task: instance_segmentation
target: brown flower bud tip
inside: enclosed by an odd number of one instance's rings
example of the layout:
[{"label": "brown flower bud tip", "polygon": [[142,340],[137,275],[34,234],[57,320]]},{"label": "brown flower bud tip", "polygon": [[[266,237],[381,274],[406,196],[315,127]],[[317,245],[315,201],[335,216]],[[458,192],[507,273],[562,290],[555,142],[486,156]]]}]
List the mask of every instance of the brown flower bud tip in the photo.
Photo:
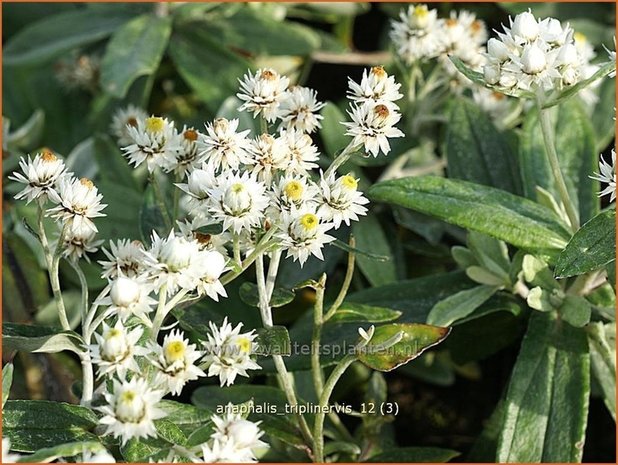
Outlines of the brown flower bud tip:
[{"label": "brown flower bud tip", "polygon": [[201,244],[206,245],[210,243],[212,236],[209,234],[202,233],[198,231],[194,232],[194,238]]},{"label": "brown flower bud tip", "polygon": [[132,244],[133,245],[143,249],[144,247],[142,242],[138,240],[134,240],[131,242]]},{"label": "brown flower bud tip", "polygon": [[184,131],[183,135],[184,139],[189,141],[194,142],[197,140],[198,136],[197,131],[193,130],[194,129],[190,129],[185,131]]},{"label": "brown flower bud tip", "polygon": [[137,127],[138,126],[138,122],[136,118],[134,117],[129,117],[126,122],[126,124],[133,127]]},{"label": "brown flower bud tip", "polygon": [[382,104],[380,104],[375,106],[374,110],[374,114],[379,117],[384,119],[389,116],[389,111],[387,107]]},{"label": "brown flower bud tip", "polygon": [[505,95],[499,92],[492,92],[492,95],[494,99],[499,100],[503,100],[505,97]]},{"label": "brown flower bud tip", "polygon": [[472,23],[471,28],[473,32],[473,33],[477,33],[481,31],[482,27],[482,25],[481,21],[477,20],[476,20]]},{"label": "brown flower bud tip", "polygon": [[41,159],[46,162],[54,162],[58,159],[57,158],[50,150],[46,149],[44,149],[41,153]]},{"label": "brown flower bud tip", "polygon": [[275,140],[273,136],[269,134],[261,134],[260,137],[261,141],[262,141],[270,145],[274,144]]},{"label": "brown flower bud tip", "polygon": [[227,131],[229,125],[229,121],[227,119],[223,118],[218,118],[214,120],[214,126],[215,130],[223,131]]},{"label": "brown flower bud tip", "polygon": [[264,222],[264,229],[265,231],[269,231],[272,226],[271,222],[267,219]]},{"label": "brown flower bud tip", "polygon": [[81,184],[89,189],[92,189],[94,186],[93,182],[89,179],[84,177],[85,178],[81,178],[80,181]]},{"label": "brown flower bud tip", "polygon": [[383,66],[376,66],[371,69],[371,73],[375,75],[376,77],[380,79],[386,77],[387,75],[386,71],[384,70]]},{"label": "brown flower bud tip", "polygon": [[446,20],[446,24],[448,27],[452,27],[456,26],[458,22],[457,19],[454,18],[450,18]]},{"label": "brown flower bud tip", "polygon": [[273,70],[267,69],[265,70],[263,70],[260,76],[260,79],[269,80],[273,80],[277,78],[276,74]]}]

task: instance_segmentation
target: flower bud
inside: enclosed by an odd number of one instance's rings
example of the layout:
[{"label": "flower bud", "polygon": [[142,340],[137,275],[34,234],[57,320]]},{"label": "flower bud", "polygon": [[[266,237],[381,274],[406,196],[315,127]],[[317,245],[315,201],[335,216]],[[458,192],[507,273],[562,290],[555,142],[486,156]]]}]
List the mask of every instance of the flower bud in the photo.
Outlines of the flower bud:
[{"label": "flower bud", "polygon": [[125,333],[123,329],[114,327],[109,329],[103,333],[103,337],[100,346],[101,359],[111,362],[115,362],[124,358],[129,349]]},{"label": "flower bud", "polygon": [[553,43],[561,42],[564,34],[560,21],[554,18],[548,18],[543,22],[544,26],[543,37],[546,42]]},{"label": "flower bud", "polygon": [[509,73],[505,73],[500,76],[499,83],[500,86],[506,88],[511,88],[515,87],[517,83],[517,79],[516,78],[513,74]]},{"label": "flower bud", "polygon": [[560,48],[557,60],[560,65],[573,66],[577,66],[579,62],[579,55],[576,46],[572,44],[566,44]]},{"label": "flower bud", "polygon": [[224,194],[223,198],[224,208],[228,209],[234,216],[238,215],[248,210],[251,206],[252,199],[249,190],[241,183],[234,183],[228,187]]},{"label": "flower bud", "polygon": [[164,263],[168,266],[171,271],[177,271],[188,266],[191,260],[191,256],[193,249],[189,243],[185,239],[178,237],[173,237],[164,247],[161,254],[161,257]]},{"label": "flower bud", "polygon": [[115,409],[116,417],[121,421],[127,423],[139,423],[142,419],[144,415],[146,406],[139,393],[133,390],[128,389],[120,393],[116,402]]},{"label": "flower bud", "polygon": [[501,76],[500,67],[496,65],[489,64],[484,66],[484,78],[487,83],[491,85],[497,84],[500,80]]},{"label": "flower bud", "polygon": [[575,68],[571,66],[567,66],[562,72],[562,81],[564,85],[569,86],[573,85],[574,84],[578,81],[579,75],[576,68]]},{"label": "flower bud", "polygon": [[140,294],[140,287],[138,283],[132,279],[121,276],[114,280],[111,286],[110,296],[114,305],[121,307],[127,307],[139,300]]},{"label": "flower bud", "polygon": [[522,55],[522,59],[523,71],[527,74],[537,74],[541,72],[546,69],[547,63],[545,54],[537,45],[532,45],[525,48]]},{"label": "flower bud", "polygon": [[512,34],[524,38],[525,40],[532,41],[538,37],[539,33],[539,26],[534,16],[529,12],[524,12],[517,15],[514,20],[511,30]]},{"label": "flower bud", "polygon": [[487,44],[488,52],[491,58],[494,58],[499,61],[503,62],[507,60],[509,56],[509,51],[507,46],[501,41],[495,38],[490,38]]},{"label": "flower bud", "polygon": [[260,431],[257,425],[247,420],[237,420],[228,426],[227,431],[229,436],[238,447],[241,448],[247,447],[257,441],[260,435]]}]

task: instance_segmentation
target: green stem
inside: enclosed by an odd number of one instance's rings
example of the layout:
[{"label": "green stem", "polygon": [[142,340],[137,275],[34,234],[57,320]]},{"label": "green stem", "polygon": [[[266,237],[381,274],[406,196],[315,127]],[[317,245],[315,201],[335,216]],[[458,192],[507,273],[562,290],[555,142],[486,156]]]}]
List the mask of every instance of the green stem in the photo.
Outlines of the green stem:
[{"label": "green stem", "polygon": [[158,208],[163,216],[166,228],[169,230],[173,229],[172,221],[170,217],[160,185],[158,181],[155,173],[150,173],[149,180],[153,188],[154,193]]},{"label": "green stem", "polygon": [[357,358],[353,355],[346,355],[335,367],[325,384],[319,399],[319,408],[316,414],[313,432],[314,442],[314,460],[319,463],[324,462],[324,439],[323,432],[325,416],[325,412],[328,405],[335,386],[341,377],[347,369]]},{"label": "green stem", "polygon": [[272,252],[270,260],[266,282],[266,292],[269,297],[269,301],[273,293],[275,285],[282,252],[280,249],[279,249]]},{"label": "green stem", "polygon": [[76,261],[68,260],[68,262],[77,274],[80,283],[81,291],[81,304],[80,313],[82,322],[86,322],[85,321],[88,311],[88,301],[89,297],[88,288],[88,284],[84,272]]},{"label": "green stem", "polygon": [[[328,321],[335,313],[339,308],[345,299],[346,296],[353,277],[355,266],[355,253],[351,250],[348,255],[348,260],[345,278],[339,293],[337,297],[324,317],[324,321]],[[351,235],[349,239],[349,245],[353,250],[355,246],[355,238]]]},{"label": "green stem", "polygon": [[240,269],[236,271],[231,271],[221,277],[220,282],[224,285],[228,284],[241,274],[267,249],[272,245],[270,240],[276,231],[276,227],[274,224],[269,231],[264,235],[251,254],[244,260]]},{"label": "green stem", "polygon": [[242,261],[240,249],[240,243],[239,234],[234,233],[233,236],[233,254],[234,260],[239,267],[242,268]]},{"label": "green stem", "polygon": [[571,199],[560,168],[558,156],[553,138],[553,133],[550,118],[549,109],[543,109],[543,97],[537,94],[537,107],[539,111],[539,117],[548,161],[561,199],[572,227],[573,233],[579,229],[579,221],[578,214]]},{"label": "green stem", "polygon": [[159,332],[163,322],[166,315],[167,289],[167,284],[164,284],[159,290],[159,301],[155,316],[153,320],[153,325],[151,335],[151,340],[156,342],[157,338]]},{"label": "green stem", "polygon": [[[180,193],[180,189],[174,185],[173,194],[173,202],[172,219],[173,225],[178,220],[179,206]],[[181,176],[179,172],[174,173],[175,179],[175,185],[181,181]]]},{"label": "green stem", "polygon": [[87,347],[85,352],[81,353],[80,357],[82,368],[82,381],[83,379],[82,394],[80,404],[84,406],[88,406],[91,402],[93,397],[94,385],[94,371],[90,355],[89,348]]},{"label": "green stem", "polygon": [[358,144],[354,144],[351,141],[332,163],[329,167],[324,174],[324,178],[328,178],[332,174],[336,173],[336,170],[348,160],[357,150],[359,146]]},{"label": "green stem", "polygon": [[324,320],[323,310],[324,308],[324,297],[326,281],[326,274],[323,274],[320,279],[316,291],[316,302],[314,306],[314,323],[312,332],[311,351],[311,366],[313,382],[316,394],[319,396],[323,389],[324,385],[324,376],[320,361],[320,345],[322,328]]}]

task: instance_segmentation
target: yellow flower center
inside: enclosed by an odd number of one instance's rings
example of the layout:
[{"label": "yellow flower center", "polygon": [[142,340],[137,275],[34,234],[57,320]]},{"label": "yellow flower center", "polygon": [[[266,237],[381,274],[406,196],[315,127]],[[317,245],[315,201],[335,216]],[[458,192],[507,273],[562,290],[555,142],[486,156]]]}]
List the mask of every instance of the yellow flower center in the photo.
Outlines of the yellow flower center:
[{"label": "yellow flower center", "polygon": [[112,338],[120,336],[122,333],[119,329],[113,328],[107,332],[106,339],[108,340]]},{"label": "yellow flower center", "polygon": [[303,187],[300,182],[296,180],[292,180],[285,185],[284,190],[287,197],[291,200],[297,201],[302,197],[303,191]]},{"label": "yellow flower center", "polygon": [[242,352],[246,353],[250,353],[251,349],[251,342],[248,338],[244,337],[241,337],[237,339],[237,343],[241,351]]},{"label": "yellow flower center", "polygon": [[87,178],[81,178],[80,181],[80,183],[84,186],[89,189],[92,189],[94,186],[93,182]]},{"label": "yellow flower center", "polygon": [[240,183],[236,183],[231,186],[231,189],[233,193],[238,194],[244,191],[245,187]]},{"label": "yellow flower center", "polygon": [[58,159],[57,158],[52,152],[48,150],[44,150],[41,154],[41,159],[45,162],[54,162]]},{"label": "yellow flower center", "polygon": [[123,403],[130,403],[134,401],[136,397],[136,393],[132,391],[126,391],[122,393],[120,397],[120,401]]},{"label": "yellow flower center", "polygon": [[420,18],[425,18],[428,14],[428,10],[427,6],[423,5],[417,5],[414,9],[414,15]]},{"label": "yellow flower center", "polygon": [[586,42],[587,40],[586,36],[583,33],[579,32],[575,32],[573,36],[575,42],[578,43],[582,44]]},{"label": "yellow flower center", "polygon": [[186,130],[183,134],[184,139],[190,141],[190,142],[194,142],[197,140],[198,136],[197,131],[190,129],[191,130]]},{"label": "yellow flower center", "polygon": [[159,117],[150,117],[145,120],[146,131],[152,133],[158,133],[163,131],[165,124],[163,118]]},{"label": "yellow flower center", "polygon": [[184,358],[185,353],[186,349],[185,344],[181,341],[174,341],[170,343],[165,347],[165,355],[167,360],[173,362]]},{"label": "yellow flower center", "polygon": [[356,190],[358,185],[358,180],[353,177],[354,176],[348,175],[346,175],[341,178],[341,182],[342,186],[348,189],[352,190]]},{"label": "yellow flower center", "polygon": [[299,221],[302,227],[306,230],[311,230],[316,228],[318,224],[319,221],[316,215],[311,213],[307,213],[302,216]]}]

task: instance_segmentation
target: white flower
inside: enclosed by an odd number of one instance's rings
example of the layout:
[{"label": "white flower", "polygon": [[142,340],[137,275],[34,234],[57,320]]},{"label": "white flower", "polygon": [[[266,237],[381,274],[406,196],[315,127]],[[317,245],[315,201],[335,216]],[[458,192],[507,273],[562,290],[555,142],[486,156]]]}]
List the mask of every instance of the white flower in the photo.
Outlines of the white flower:
[{"label": "white flower", "polygon": [[616,175],[615,171],[616,161],[616,154],[615,149],[612,149],[611,158],[611,164],[601,158],[599,165],[599,173],[595,173],[591,178],[607,184],[607,186],[598,194],[601,197],[610,194],[610,202],[613,202],[616,198]]},{"label": "white flower", "polygon": [[365,343],[366,344],[370,342],[375,332],[375,326],[371,325],[368,331],[361,327],[358,328],[358,332],[361,337]]},{"label": "white flower", "polygon": [[81,456],[77,456],[75,460],[77,464],[78,463],[116,463],[114,456],[105,449],[100,450],[100,451],[93,453],[91,451],[85,450]]},{"label": "white flower", "polygon": [[49,195],[56,192],[56,184],[65,174],[65,167],[64,162],[49,151],[44,151],[35,156],[33,161],[28,155],[27,161],[22,157],[20,160],[19,165],[23,173],[13,172],[9,179],[27,185],[24,189],[15,195],[15,199],[19,199],[26,198],[27,203],[39,198],[44,202]]},{"label": "white flower", "polygon": [[351,220],[358,221],[358,215],[366,215],[367,209],[364,205],[368,204],[369,200],[362,195],[357,189],[359,181],[349,174],[336,178],[334,174],[326,178],[322,178],[320,182],[321,194],[321,199],[317,214],[326,221],[333,222],[335,229],[339,228],[342,222],[349,226]]},{"label": "white flower", "polygon": [[399,21],[392,21],[391,26],[390,37],[393,42],[397,54],[408,64],[425,59],[433,58],[437,56],[441,53],[441,47],[439,21],[437,18],[437,12],[435,9],[429,10],[426,5],[411,5],[407,11],[401,11]]},{"label": "white flower", "polygon": [[175,153],[181,149],[181,142],[179,136],[175,131],[173,123],[164,118],[152,116],[151,117],[137,121],[137,127],[130,126],[127,128],[129,137],[132,142],[121,148],[128,159],[130,163],[136,167],[146,162],[149,172],[153,172],[157,166],[169,171],[173,168],[172,161],[175,160]]},{"label": "white flower", "polygon": [[2,440],[2,463],[16,463],[22,456],[18,454],[13,454],[9,453],[11,444],[10,439],[3,437]]},{"label": "white flower", "polygon": [[219,329],[212,321],[210,325],[211,332],[208,336],[208,341],[204,343],[204,364],[208,369],[208,376],[219,376],[221,386],[233,384],[237,375],[248,377],[247,370],[256,370],[262,368],[251,358],[251,354],[256,350],[257,346],[254,340],[257,336],[253,330],[245,333],[241,333],[242,323],[233,328],[226,317]]},{"label": "white flower", "polygon": [[288,130],[282,130],[280,134],[280,141],[287,147],[287,160],[283,163],[283,168],[287,173],[300,174],[306,174],[311,170],[318,167],[317,161],[319,157],[319,153],[310,136],[298,130],[292,129]]},{"label": "white flower", "polygon": [[154,366],[158,369],[157,376],[158,382],[168,391],[175,395],[179,395],[187,382],[206,376],[202,369],[198,368],[194,363],[203,355],[196,350],[194,344],[189,344],[189,341],[185,339],[183,333],[179,331],[173,331],[165,336],[162,347],[156,344],[152,346],[153,355],[151,360]]},{"label": "white flower", "polygon": [[153,285],[146,280],[146,276],[138,276],[130,278],[119,275],[110,283],[110,295],[103,298],[98,301],[100,305],[110,306],[106,311],[111,315],[117,315],[120,321],[125,321],[131,316],[135,316],[147,321],[146,315],[151,312],[157,301],[149,296],[153,289]]},{"label": "white flower", "polygon": [[[240,456],[234,452],[234,445],[231,441],[221,442],[217,439],[213,439],[211,443],[205,443],[201,445],[202,459],[204,463],[243,463],[243,459],[245,458],[245,453]],[[253,462],[256,460],[245,460],[245,462]]]},{"label": "white flower", "polygon": [[135,377],[130,382],[113,380],[113,392],[106,392],[104,395],[107,405],[96,408],[105,415],[100,419],[100,423],[107,426],[105,434],[111,434],[116,438],[120,438],[123,446],[130,438],[145,438],[156,435],[154,421],[167,415],[156,406],[163,397],[164,392],[160,390],[154,390],[149,387],[146,380]]},{"label": "white flower", "polygon": [[523,12],[517,15],[513,21],[511,27],[511,32],[515,39],[521,42],[531,42],[537,39],[539,35],[540,29],[539,25],[535,17],[529,12]]},{"label": "white flower", "polygon": [[196,239],[202,250],[213,250],[218,252],[223,255],[227,254],[226,246],[232,238],[228,232],[222,232],[218,234],[199,231],[203,228],[210,226],[218,226],[218,223],[212,219],[200,216],[198,216],[190,220],[186,220],[183,222],[177,222],[180,233],[188,240]]},{"label": "white flower", "polygon": [[209,165],[208,167],[203,166],[201,169],[195,169],[188,174],[187,183],[180,183],[175,185],[186,193],[189,199],[186,206],[191,214],[203,216],[207,214],[207,210],[210,204],[209,191],[216,185],[214,167]]},{"label": "white flower", "polygon": [[350,78],[348,78],[349,91],[348,89],[348,98],[356,102],[362,103],[367,102],[381,103],[388,102],[393,102],[403,97],[399,91],[401,84],[395,82],[394,77],[388,75],[382,66],[377,66],[367,70],[365,68],[360,85]]},{"label": "white flower", "polygon": [[294,208],[299,209],[304,206],[316,205],[319,191],[318,187],[309,178],[302,176],[286,175],[279,180],[279,182],[273,185],[273,190],[270,192],[271,198],[269,209],[269,214],[277,219],[282,211],[290,211]]},{"label": "white flower", "polygon": [[317,94],[315,90],[306,87],[298,86],[293,86],[287,93],[281,105],[281,116],[282,122],[280,127],[284,129],[295,129],[307,133],[312,133],[322,126],[320,121],[324,118],[318,113],[326,104],[317,100]]},{"label": "white flower", "polygon": [[268,122],[273,122],[283,114],[281,104],[286,97],[286,93],[289,83],[289,79],[281,75],[272,69],[259,69],[255,74],[247,73],[240,82],[240,91],[236,96],[244,102],[239,108],[240,111],[250,111],[255,117],[261,114]]},{"label": "white flower", "polygon": [[126,108],[118,109],[114,114],[111,125],[111,131],[117,138],[119,146],[126,146],[132,143],[127,126],[136,128],[139,121],[144,121],[148,116],[144,110],[133,105],[129,104]]},{"label": "white flower", "polygon": [[156,263],[151,270],[151,276],[157,289],[166,284],[168,295],[174,295],[179,288],[189,291],[195,290],[198,285],[203,272],[201,268],[203,259],[202,255],[208,252],[202,250],[197,240],[189,240],[184,237],[176,235],[172,230],[167,238],[160,238],[154,230],[152,236],[152,245],[149,251],[143,253]]},{"label": "white flower", "polygon": [[101,204],[102,196],[94,184],[89,179],[85,178],[80,179],[65,177],[59,180],[58,193],[50,191],[50,199],[59,205],[48,210],[48,214],[54,218],[60,219],[64,222],[72,223],[69,225],[74,228],[88,228],[95,232],[98,231],[91,218],[106,216],[101,212],[107,205]]},{"label": "white flower", "polygon": [[110,240],[110,245],[111,253],[104,248],[102,249],[109,261],[98,261],[103,269],[102,277],[112,279],[120,275],[125,276],[130,278],[142,275],[147,272],[148,268],[152,263],[149,264],[144,253],[144,248],[142,243],[138,241],[131,241],[127,239],[120,239],[115,243]]},{"label": "white flower", "polygon": [[352,119],[351,123],[344,122],[343,124],[347,127],[346,135],[354,136],[353,145],[363,145],[366,151],[377,157],[381,150],[386,156],[390,151],[389,138],[400,137],[405,136],[402,132],[393,126],[400,120],[401,116],[397,111],[393,105],[389,110],[389,106],[382,104],[365,103],[359,106],[352,106],[352,110],[348,112]]},{"label": "white flower", "polygon": [[323,261],[322,247],[327,243],[334,241],[335,238],[325,233],[334,227],[333,223],[323,223],[320,218],[315,214],[315,208],[305,207],[299,210],[294,209],[289,212],[282,212],[281,219],[280,232],[276,234],[280,241],[282,249],[287,251],[286,257],[293,257],[294,260],[300,262],[301,267],[312,254]]},{"label": "white flower", "polygon": [[215,430],[212,435],[212,439],[224,445],[222,449],[232,453],[232,457],[240,462],[250,462],[255,461],[254,449],[267,447],[267,444],[260,440],[263,433],[259,427],[259,423],[254,423],[248,420],[242,418],[242,413],[231,404],[227,404],[224,416],[214,415],[210,418],[214,424]]},{"label": "white flower", "polygon": [[276,138],[269,134],[262,134],[252,141],[252,149],[251,156],[246,163],[247,170],[251,172],[258,180],[263,182],[268,185],[277,171],[286,169],[290,159],[285,141],[281,137]]},{"label": "white flower", "polygon": [[481,71],[482,67],[486,60],[484,55],[482,46],[485,42],[487,38],[487,32],[484,23],[476,18],[475,14],[462,10],[457,13],[453,11],[448,19],[441,23],[442,35],[441,33],[442,51],[439,60],[449,75],[454,77],[463,84],[468,85],[472,84],[471,81],[461,74],[453,64],[449,57],[452,56],[459,58],[466,66],[476,71]]},{"label": "white flower", "polygon": [[214,250],[204,250],[197,256],[196,265],[201,270],[201,275],[197,285],[197,291],[198,295],[205,294],[217,302],[219,296],[228,297],[225,289],[219,279],[222,274],[227,268],[226,264],[227,260],[225,256],[218,251]]},{"label": "white flower", "polygon": [[94,253],[103,242],[102,240],[95,240],[96,232],[83,224],[78,225],[73,223],[68,226],[62,239],[62,252],[63,256],[71,260],[76,261],[83,257],[88,261],[90,260],[86,253]]},{"label": "white flower", "polygon": [[472,91],[473,99],[478,106],[492,117],[495,123],[500,124],[502,121],[511,110],[511,100],[502,93],[494,91],[477,85]]},{"label": "white flower", "polygon": [[113,328],[102,322],[103,329],[102,334],[95,333],[96,344],[90,345],[90,349],[92,360],[98,367],[98,377],[116,372],[119,376],[124,377],[128,371],[139,372],[140,370],[134,357],[146,355],[148,351],[144,348],[139,346],[138,342],[143,333],[143,329],[138,326],[128,332],[121,321],[117,321]]},{"label": "white flower", "polygon": [[[608,55],[609,62],[617,63],[616,62],[616,38],[614,35],[614,50],[612,51],[606,48]],[[616,76],[616,71],[614,71],[608,76],[612,78]]]},{"label": "white flower", "polygon": [[177,146],[175,150],[166,154],[168,158],[167,168],[177,173],[182,177],[188,171],[196,167],[201,164],[203,158],[202,154],[198,152],[198,146],[197,141],[201,134],[193,128],[188,128],[184,126],[177,139]]},{"label": "white flower", "polygon": [[231,169],[237,170],[241,164],[247,163],[249,159],[250,142],[247,137],[250,131],[248,130],[238,132],[239,119],[228,120],[224,118],[218,118],[211,124],[206,125],[207,134],[201,134],[198,142],[198,146],[201,154],[205,157],[207,163],[213,167],[214,171]]},{"label": "white flower", "polygon": [[246,172],[241,175],[230,171],[222,175],[217,185],[210,193],[212,200],[211,212],[214,218],[223,223],[224,230],[230,229],[237,234],[244,230],[261,225],[264,210],[268,205],[268,199],[266,195],[264,185]]}]

